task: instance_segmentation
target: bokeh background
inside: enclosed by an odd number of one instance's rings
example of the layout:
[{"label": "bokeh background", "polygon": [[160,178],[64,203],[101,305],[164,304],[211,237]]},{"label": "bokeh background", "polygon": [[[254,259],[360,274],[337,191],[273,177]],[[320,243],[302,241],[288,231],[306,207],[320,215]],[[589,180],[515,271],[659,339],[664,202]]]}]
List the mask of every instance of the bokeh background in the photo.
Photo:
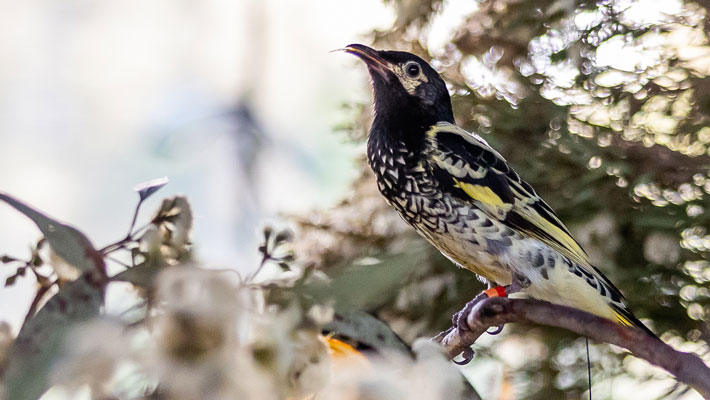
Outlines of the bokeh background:
[{"label": "bokeh background", "polygon": [[[362,305],[387,322],[406,342],[445,329],[453,313],[483,287],[470,273],[456,269],[401,222],[381,200],[362,157],[371,112],[366,70],[354,59],[331,51],[354,41],[414,52],[430,60],[449,83],[458,124],[484,136],[556,210],[601,270],[621,288],[635,313],[668,343],[709,359],[710,278],[709,250],[710,164],[710,44],[706,33],[709,4],[702,0],[622,0],[597,2],[514,0],[463,1],[371,0],[359,2],[218,1],[93,3],[84,1],[3,3],[0,15],[0,187],[56,217],[79,227],[100,246],[123,236],[136,200],[133,184],[164,175],[172,179],[165,192],[189,195],[196,215],[194,241],[197,256],[208,266],[233,268],[246,273],[256,268],[260,225],[275,219],[294,226],[298,259],[327,271],[344,264],[382,265],[392,261],[392,271]],[[559,330],[512,325],[501,335],[478,342],[476,360],[463,370],[486,399],[583,399],[587,385],[584,341]],[[606,344],[591,345],[595,398],[698,398],[663,372]],[[0,253],[21,254],[39,236],[32,224],[6,207],[0,207]],[[17,328],[30,301],[34,282],[24,279],[0,293],[1,315]],[[346,289],[354,293],[373,286],[365,272]]]},{"label": "bokeh background", "polygon": [[[196,214],[194,238],[197,254],[209,265],[249,271],[255,269],[260,226],[282,214],[332,205],[346,192],[357,170],[353,159],[361,147],[333,129],[352,120],[353,112],[343,104],[365,102],[370,92],[364,84],[365,74],[346,54],[329,52],[361,39],[374,28],[385,29],[394,22],[394,8],[377,0],[350,2],[310,1],[306,2],[245,0],[184,2],[164,1],[93,2],[71,1],[54,4],[41,1],[16,2],[0,1],[0,190],[10,193],[55,217],[78,227],[100,247],[125,235],[137,197],[132,188],[138,183],[166,175],[171,181],[165,192],[189,195]],[[26,255],[40,235],[31,222],[4,205],[0,207],[0,254]],[[8,319],[17,330],[32,299],[33,282],[20,279],[16,285],[0,291],[0,318]],[[147,220],[160,199],[152,199],[143,210],[142,221]],[[13,271],[0,269],[2,283]]]}]

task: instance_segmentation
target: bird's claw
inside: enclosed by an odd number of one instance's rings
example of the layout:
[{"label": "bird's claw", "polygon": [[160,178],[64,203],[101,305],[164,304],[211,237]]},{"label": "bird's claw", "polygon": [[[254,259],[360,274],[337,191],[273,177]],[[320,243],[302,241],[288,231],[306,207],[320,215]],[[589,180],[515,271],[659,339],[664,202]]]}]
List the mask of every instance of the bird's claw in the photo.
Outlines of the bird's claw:
[{"label": "bird's claw", "polygon": [[501,333],[504,327],[504,325],[498,325],[493,331],[487,330],[486,333],[488,333],[490,335],[497,335]]},{"label": "bird's claw", "polygon": [[475,353],[473,349],[469,347],[464,350],[461,354],[461,355],[463,359],[459,361],[454,360],[452,361],[458,365],[466,365],[472,361],[474,357]]},{"label": "bird's claw", "polygon": [[467,320],[468,316],[476,305],[480,302],[489,297],[485,293],[481,293],[473,299],[471,301],[467,302],[463,309],[456,313],[452,317],[452,326],[460,331],[466,331],[470,330],[468,324]]}]

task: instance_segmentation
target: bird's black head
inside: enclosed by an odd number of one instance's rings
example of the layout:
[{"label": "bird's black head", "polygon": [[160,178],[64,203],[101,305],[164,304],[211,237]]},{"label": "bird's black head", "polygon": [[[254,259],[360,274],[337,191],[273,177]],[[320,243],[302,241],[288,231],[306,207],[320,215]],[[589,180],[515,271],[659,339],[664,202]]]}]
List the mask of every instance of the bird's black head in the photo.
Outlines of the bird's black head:
[{"label": "bird's black head", "polygon": [[378,51],[366,46],[358,44],[352,44],[345,47],[345,51],[358,57],[366,63],[372,79],[375,101],[375,122],[387,125],[406,124],[409,128],[413,127],[426,130],[432,125],[438,122],[454,122],[450,98],[445,83],[436,71],[429,64],[419,57],[411,53],[395,51]]}]

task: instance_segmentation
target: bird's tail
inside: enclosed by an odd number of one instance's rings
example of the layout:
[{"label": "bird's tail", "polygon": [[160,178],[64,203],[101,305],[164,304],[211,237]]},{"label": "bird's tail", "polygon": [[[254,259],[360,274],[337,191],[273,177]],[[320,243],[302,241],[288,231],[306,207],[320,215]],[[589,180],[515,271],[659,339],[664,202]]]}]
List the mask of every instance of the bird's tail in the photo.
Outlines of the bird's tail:
[{"label": "bird's tail", "polygon": [[660,338],[655,334],[637,318],[627,309],[615,304],[611,304],[611,306],[618,319],[623,325],[635,327],[643,331],[652,337],[660,340]]}]

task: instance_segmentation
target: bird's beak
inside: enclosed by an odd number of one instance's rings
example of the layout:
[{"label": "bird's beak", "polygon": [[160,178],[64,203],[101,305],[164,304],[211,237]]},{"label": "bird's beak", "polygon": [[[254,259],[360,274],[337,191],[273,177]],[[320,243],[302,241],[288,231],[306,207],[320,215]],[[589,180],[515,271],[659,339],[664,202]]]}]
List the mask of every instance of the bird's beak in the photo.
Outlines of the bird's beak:
[{"label": "bird's beak", "polygon": [[390,64],[380,56],[377,51],[369,47],[359,44],[351,44],[342,49],[347,53],[355,55],[365,62],[371,71],[375,71],[383,77],[388,78],[387,71],[391,70]]}]

